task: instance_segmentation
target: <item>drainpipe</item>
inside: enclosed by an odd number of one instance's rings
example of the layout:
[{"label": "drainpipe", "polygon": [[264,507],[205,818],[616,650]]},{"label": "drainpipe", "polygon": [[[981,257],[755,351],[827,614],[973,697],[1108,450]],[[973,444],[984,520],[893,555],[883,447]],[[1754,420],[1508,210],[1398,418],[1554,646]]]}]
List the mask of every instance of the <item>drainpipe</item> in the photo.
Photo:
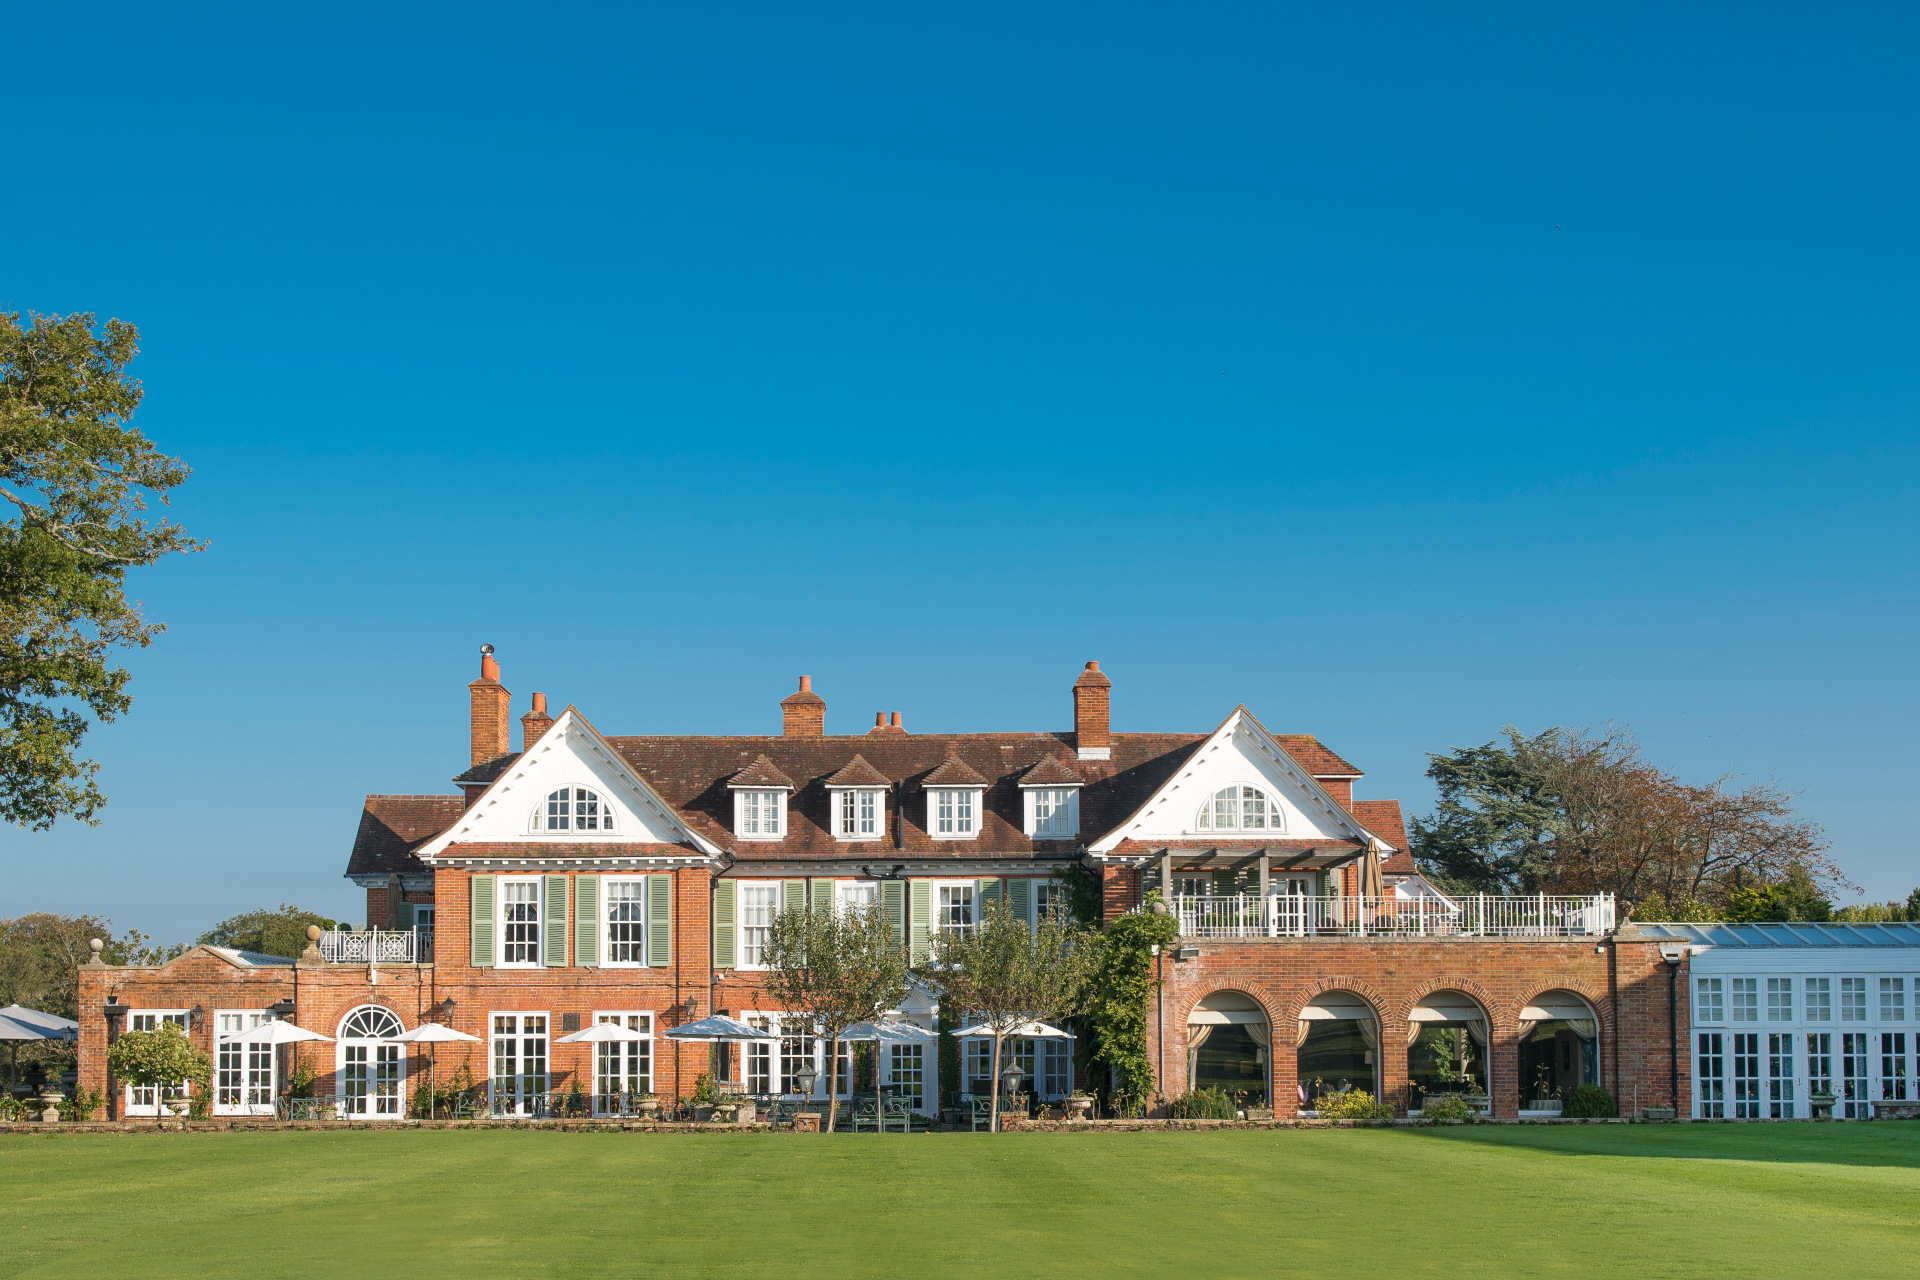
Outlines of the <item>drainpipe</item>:
[{"label": "drainpipe", "polygon": [[1156,1092],[1164,1091],[1164,1058],[1165,1044],[1164,1021],[1164,954],[1160,944],[1153,944],[1156,968],[1157,1065],[1156,1070]]},{"label": "drainpipe", "polygon": [[1676,1120],[1679,1111],[1677,1020],[1677,975],[1679,966],[1688,952],[1684,945],[1667,944],[1660,947],[1660,954],[1669,971],[1669,1047],[1670,1069],[1670,1097]]}]

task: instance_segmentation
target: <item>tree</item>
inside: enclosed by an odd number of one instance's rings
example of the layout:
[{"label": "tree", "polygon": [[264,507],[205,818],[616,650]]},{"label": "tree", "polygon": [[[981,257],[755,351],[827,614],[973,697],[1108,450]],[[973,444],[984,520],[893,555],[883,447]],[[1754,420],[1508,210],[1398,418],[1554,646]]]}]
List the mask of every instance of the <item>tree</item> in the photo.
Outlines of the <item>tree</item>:
[{"label": "tree", "polygon": [[335,926],[330,919],[283,902],[276,911],[258,910],[234,916],[220,922],[198,937],[198,943],[297,959],[307,945],[306,930],[309,925],[317,925],[325,931]]},{"label": "tree", "polygon": [[[147,936],[131,929],[119,939],[113,938],[111,921],[100,917],[32,913],[0,921],[0,1006],[17,1003],[62,1017],[78,1020],[78,968],[92,957],[88,941],[98,937],[105,942],[101,958],[108,964],[164,963],[185,948],[155,948]],[[75,1044],[62,1041],[14,1042],[13,1063],[23,1057],[28,1063],[64,1061],[76,1054]]]},{"label": "tree", "polygon": [[1501,892],[1612,893],[1629,905],[1658,903],[1663,911],[1694,901],[1705,911],[1724,912],[1736,891],[1778,885],[1799,912],[1816,913],[1827,886],[1846,883],[1829,856],[1822,831],[1795,813],[1792,795],[1773,781],[1738,785],[1728,776],[1693,786],[1644,760],[1630,732],[1621,729],[1602,736],[1556,727],[1529,738],[1508,726],[1506,746],[1486,745],[1429,757],[1442,802],[1431,821],[1415,820],[1414,853],[1424,866],[1460,888]]},{"label": "tree", "polygon": [[1153,1063],[1147,1051],[1148,1000],[1158,980],[1154,977],[1154,947],[1168,948],[1177,938],[1177,920],[1152,909],[1159,900],[1158,889],[1148,893],[1145,910],[1120,916],[1108,925],[1098,953],[1084,1020],[1093,1042],[1087,1057],[1087,1066],[1106,1065],[1111,1078],[1111,1103],[1127,1114],[1145,1106],[1159,1087]]},{"label": "tree", "polygon": [[63,317],[0,313],[0,497],[14,506],[13,518],[0,521],[0,818],[41,831],[65,815],[90,824],[105,799],[96,782],[98,764],[76,754],[90,724],[81,708],[107,723],[129,709],[128,672],[110,661],[116,648],[147,646],[165,627],[145,620],[139,604],[125,596],[125,572],[172,554],[203,549],[177,523],[144,517],[150,499],[162,504],[190,472],[179,460],[162,454],[129,422],[144,393],[126,368],[137,353],[137,329],[112,318],[96,333],[92,313]]},{"label": "tree", "polygon": [[1543,873],[1551,858],[1550,841],[1558,811],[1544,777],[1529,767],[1528,741],[1508,725],[1508,748],[1489,743],[1430,756],[1428,774],[1439,791],[1439,805],[1431,820],[1414,819],[1411,845],[1414,855],[1429,873],[1460,891],[1516,892]]},{"label": "tree", "polygon": [[936,937],[931,963],[922,973],[940,991],[943,1008],[991,1029],[992,1131],[998,1132],[1000,1063],[1003,1043],[1027,1020],[1057,1021],[1086,1011],[1101,950],[1101,936],[1055,915],[1032,927],[1004,899],[988,902],[979,922],[968,931],[944,931]]},{"label": "tree", "polygon": [[127,1031],[118,1036],[108,1051],[108,1066],[113,1075],[134,1086],[155,1089],[161,1098],[170,1087],[187,1084],[198,1086],[191,1105],[195,1113],[203,1112],[210,1100],[212,1067],[209,1055],[192,1044],[181,1027],[169,1022],[164,1022],[154,1031]]},{"label": "tree", "polygon": [[763,954],[765,988],[782,1010],[805,1018],[808,1033],[827,1042],[828,1084],[827,1133],[837,1124],[837,1075],[839,1039],[848,1028],[899,1005],[905,995],[908,970],[905,952],[880,905],[837,910],[825,902],[786,908],[776,913],[770,922]]}]

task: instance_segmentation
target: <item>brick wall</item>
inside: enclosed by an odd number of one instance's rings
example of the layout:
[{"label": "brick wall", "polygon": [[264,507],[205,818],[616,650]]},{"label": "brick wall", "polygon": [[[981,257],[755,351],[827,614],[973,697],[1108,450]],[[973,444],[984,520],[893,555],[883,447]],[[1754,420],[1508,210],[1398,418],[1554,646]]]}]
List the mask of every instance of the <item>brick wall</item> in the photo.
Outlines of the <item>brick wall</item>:
[{"label": "brick wall", "polygon": [[[1267,1010],[1273,1030],[1271,1096],[1281,1116],[1297,1109],[1297,1063],[1292,1034],[1302,1007],[1322,992],[1347,991],[1364,999],[1380,1020],[1379,1068],[1381,1096],[1403,1109],[1408,1075],[1405,1033],[1408,1013],[1419,1000],[1435,991],[1456,990],[1473,997],[1488,1014],[1490,1029],[1491,1096],[1496,1117],[1512,1117],[1518,1109],[1520,1009],[1552,990],[1570,990],[1584,997],[1598,1014],[1601,1081],[1623,1106],[1669,1105],[1668,970],[1655,943],[1578,941],[1354,939],[1348,940],[1265,939],[1227,942],[1183,941],[1201,953],[1192,960],[1162,959],[1163,987],[1149,1013],[1149,1054],[1162,1070],[1162,1091],[1172,1096],[1187,1089],[1186,1030],[1188,1011],[1214,992],[1237,991],[1251,997]],[[1684,1049],[1688,1023],[1684,997],[1676,1005],[1681,1050],[1680,1097],[1690,1097]]]}]

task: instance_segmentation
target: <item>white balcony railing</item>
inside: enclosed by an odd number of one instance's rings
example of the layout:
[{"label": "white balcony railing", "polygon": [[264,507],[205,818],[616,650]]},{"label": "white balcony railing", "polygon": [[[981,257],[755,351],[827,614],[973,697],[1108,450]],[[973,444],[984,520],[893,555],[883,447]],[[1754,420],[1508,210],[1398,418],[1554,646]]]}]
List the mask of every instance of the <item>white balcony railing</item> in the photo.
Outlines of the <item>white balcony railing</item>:
[{"label": "white balcony railing", "polygon": [[1181,896],[1174,898],[1180,936],[1196,938],[1321,937],[1456,937],[1523,938],[1587,937],[1606,934],[1616,926],[1613,894],[1577,896],[1538,895],[1526,896],[1461,895],[1450,905],[1423,898],[1367,897],[1320,897],[1243,894],[1207,896]]},{"label": "white balcony railing", "polygon": [[330,963],[385,964],[412,964],[416,958],[416,935],[414,931],[373,931],[323,931],[318,944],[323,959]]}]

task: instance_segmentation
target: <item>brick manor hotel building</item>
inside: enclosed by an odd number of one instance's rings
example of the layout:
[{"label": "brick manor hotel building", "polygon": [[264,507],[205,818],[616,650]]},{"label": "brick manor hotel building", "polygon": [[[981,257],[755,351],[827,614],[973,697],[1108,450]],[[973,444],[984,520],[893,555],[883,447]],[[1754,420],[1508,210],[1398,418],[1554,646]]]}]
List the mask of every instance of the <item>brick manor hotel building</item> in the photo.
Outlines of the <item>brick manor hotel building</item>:
[{"label": "brick manor hotel building", "polygon": [[[151,1115],[171,1101],[107,1078],[106,1045],[118,1033],[174,1021],[215,1058],[214,1115],[273,1115],[294,1055],[245,1033],[280,1018],[328,1038],[296,1049],[348,1116],[400,1120],[427,1077],[429,1047],[441,1082],[464,1062],[495,1115],[537,1115],[552,1092],[683,1097],[717,1059],[730,1092],[793,1099],[808,1067],[827,1088],[822,1048],[765,996],[758,971],[768,918],[789,903],[881,904],[916,960],[937,931],[966,928],[996,899],[1031,917],[1058,899],[1061,869],[1076,864],[1099,879],[1107,919],[1138,909],[1155,887],[1178,920],[1180,939],[1163,953],[1147,1024],[1162,1095],[1218,1086],[1284,1119],[1337,1089],[1366,1088],[1404,1111],[1443,1089],[1511,1118],[1583,1083],[1600,1082],[1627,1108],[1675,1105],[1683,1117],[1805,1118],[1811,1091],[1842,1094],[1847,1117],[1908,1096],[1907,988],[1920,986],[1920,947],[1896,927],[1620,925],[1610,898],[1449,896],[1423,880],[1411,859],[1399,802],[1355,798],[1362,771],[1310,734],[1274,734],[1242,706],[1208,732],[1113,732],[1109,678],[1091,661],[1071,685],[1072,731],[922,734],[883,714],[860,735],[828,735],[825,703],[806,679],[782,702],[779,736],[606,736],[572,705],[555,716],[536,692],[512,750],[510,696],[489,648],[470,687],[471,754],[454,794],[367,796],[345,874],[366,891],[366,930],[326,934],[298,961],[201,945],[159,968],[88,965],[81,970],[81,1082],[106,1094],[110,1116]],[[987,1085],[983,1041],[930,1039],[860,1049],[861,1084],[890,1086],[924,1117]],[[1033,1094],[1055,1100],[1077,1085],[1068,1041],[1016,1042]],[[719,1055],[663,1032],[720,1012],[768,1032]],[[896,1017],[938,1031],[957,1023],[917,984]],[[475,1038],[433,1047],[395,1038],[432,1021]],[[563,1037],[611,1021],[640,1035],[597,1045]]]}]

